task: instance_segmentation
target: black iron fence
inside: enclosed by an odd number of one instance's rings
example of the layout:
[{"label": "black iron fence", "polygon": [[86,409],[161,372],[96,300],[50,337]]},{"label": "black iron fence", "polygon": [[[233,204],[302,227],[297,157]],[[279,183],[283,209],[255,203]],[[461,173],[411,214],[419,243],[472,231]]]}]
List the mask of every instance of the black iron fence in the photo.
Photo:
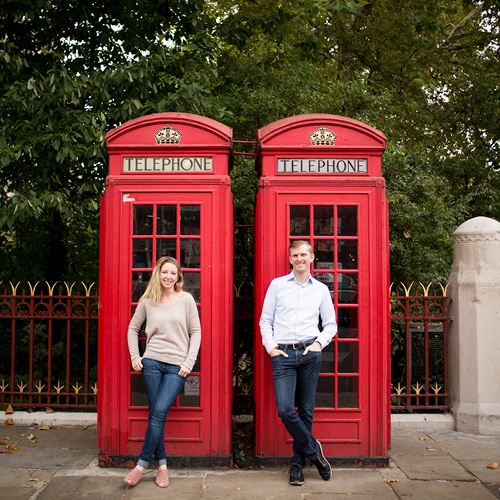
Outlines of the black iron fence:
[{"label": "black iron fence", "polygon": [[[97,324],[98,302],[95,285],[75,284],[29,284],[23,287],[9,283],[3,286],[0,297],[0,407],[11,405],[16,408],[37,409],[48,408],[66,410],[95,411],[97,406]],[[438,284],[420,285],[406,287],[402,285],[391,287],[392,391],[391,411],[445,411],[449,410],[447,372],[447,305],[446,288]],[[243,285],[235,288],[234,343],[234,373],[233,381],[235,414],[251,414],[253,410],[253,293],[251,285]]]}]

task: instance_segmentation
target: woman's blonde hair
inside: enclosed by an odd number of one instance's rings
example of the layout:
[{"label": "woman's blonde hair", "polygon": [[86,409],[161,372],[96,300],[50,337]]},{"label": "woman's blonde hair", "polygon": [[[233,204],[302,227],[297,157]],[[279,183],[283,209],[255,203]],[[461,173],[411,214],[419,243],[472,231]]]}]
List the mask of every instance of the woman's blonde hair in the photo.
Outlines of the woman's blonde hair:
[{"label": "woman's blonde hair", "polygon": [[174,290],[177,292],[182,291],[184,282],[182,270],[178,262],[175,258],[168,256],[160,258],[156,263],[155,267],[152,272],[150,280],[144,293],[139,300],[150,299],[154,306],[159,304],[163,293],[160,276],[161,269],[165,263],[173,264],[177,269],[178,279],[174,286]]}]

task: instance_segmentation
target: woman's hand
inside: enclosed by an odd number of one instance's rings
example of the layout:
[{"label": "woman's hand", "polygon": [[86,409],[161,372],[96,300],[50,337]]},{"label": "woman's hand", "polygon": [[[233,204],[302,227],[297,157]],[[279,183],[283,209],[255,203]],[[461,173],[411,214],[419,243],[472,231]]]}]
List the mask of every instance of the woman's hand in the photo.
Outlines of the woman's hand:
[{"label": "woman's hand", "polygon": [[180,376],[185,378],[186,377],[190,374],[191,370],[188,369],[188,368],[181,364],[180,367],[178,374]]},{"label": "woman's hand", "polygon": [[140,371],[143,369],[142,358],[136,358],[132,363],[132,367],[134,371]]}]

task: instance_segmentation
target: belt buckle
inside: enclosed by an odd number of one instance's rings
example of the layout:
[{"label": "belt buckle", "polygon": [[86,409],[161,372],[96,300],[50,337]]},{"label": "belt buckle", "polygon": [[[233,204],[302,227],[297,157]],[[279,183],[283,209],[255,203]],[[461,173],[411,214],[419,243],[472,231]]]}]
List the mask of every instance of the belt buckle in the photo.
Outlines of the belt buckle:
[{"label": "belt buckle", "polygon": [[293,343],[292,345],[292,349],[294,350],[297,350],[302,349],[304,344],[301,342],[297,343]]}]

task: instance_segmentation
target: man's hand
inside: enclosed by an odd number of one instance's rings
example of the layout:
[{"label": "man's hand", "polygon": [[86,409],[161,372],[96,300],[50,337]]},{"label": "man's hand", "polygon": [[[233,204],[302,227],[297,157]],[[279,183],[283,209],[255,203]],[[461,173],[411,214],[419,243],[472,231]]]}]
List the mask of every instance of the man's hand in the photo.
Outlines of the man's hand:
[{"label": "man's hand", "polygon": [[305,355],[309,352],[320,352],[322,351],[322,347],[320,343],[317,341],[315,341],[315,342],[307,347],[306,348],[304,351],[303,355]]},{"label": "man's hand", "polygon": [[280,355],[284,357],[288,357],[288,354],[284,351],[281,350],[277,348],[274,348],[270,353],[270,355],[271,357],[280,356]]}]

